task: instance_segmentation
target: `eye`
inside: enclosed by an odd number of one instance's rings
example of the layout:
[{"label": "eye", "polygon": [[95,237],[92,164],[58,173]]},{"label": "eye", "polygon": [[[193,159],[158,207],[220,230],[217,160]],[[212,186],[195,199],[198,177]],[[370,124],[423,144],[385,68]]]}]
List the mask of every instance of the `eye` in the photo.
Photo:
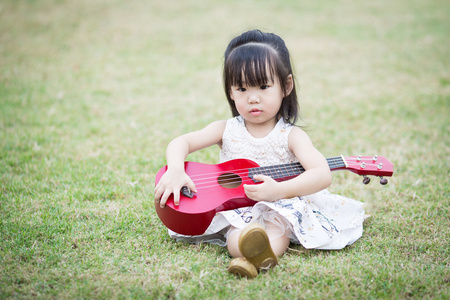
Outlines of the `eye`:
[{"label": "eye", "polygon": [[247,90],[245,88],[241,87],[237,88],[237,90],[241,92],[245,92]]},{"label": "eye", "polygon": [[263,90],[264,90],[270,87],[268,86],[270,85],[263,85],[259,88]]}]

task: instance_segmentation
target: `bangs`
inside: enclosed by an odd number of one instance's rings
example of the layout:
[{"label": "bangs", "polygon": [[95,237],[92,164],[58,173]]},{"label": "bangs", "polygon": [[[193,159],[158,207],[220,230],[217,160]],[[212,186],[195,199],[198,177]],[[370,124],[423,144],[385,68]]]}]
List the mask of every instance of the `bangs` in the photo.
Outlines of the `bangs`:
[{"label": "bangs", "polygon": [[227,81],[230,86],[241,86],[245,85],[250,86],[259,86],[264,85],[270,82],[274,82],[275,69],[272,67],[276,65],[275,60],[275,54],[272,49],[262,44],[250,43],[237,48],[229,55],[224,71]]}]

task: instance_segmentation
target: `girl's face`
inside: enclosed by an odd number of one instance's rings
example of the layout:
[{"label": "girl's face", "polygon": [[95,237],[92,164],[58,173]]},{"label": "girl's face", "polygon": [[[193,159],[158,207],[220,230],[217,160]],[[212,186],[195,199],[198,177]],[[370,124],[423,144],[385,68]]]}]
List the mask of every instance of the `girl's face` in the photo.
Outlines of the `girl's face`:
[{"label": "girl's face", "polygon": [[[277,115],[281,106],[285,93],[282,88],[278,79],[276,76],[266,76],[273,79],[261,86],[249,86],[244,83],[240,86],[231,86],[231,90],[230,94],[231,98],[235,103],[236,108],[240,115],[244,118],[248,129],[267,126],[265,131],[271,130],[277,122]],[[287,79],[287,87],[292,86],[292,75],[289,75]],[[285,95],[288,95],[293,88],[288,88]]]}]

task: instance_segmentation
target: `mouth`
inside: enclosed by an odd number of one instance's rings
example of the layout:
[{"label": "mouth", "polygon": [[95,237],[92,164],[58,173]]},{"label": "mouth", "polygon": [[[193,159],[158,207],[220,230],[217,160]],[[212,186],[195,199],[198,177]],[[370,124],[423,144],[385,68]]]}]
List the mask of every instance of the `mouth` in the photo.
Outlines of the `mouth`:
[{"label": "mouth", "polygon": [[256,108],[253,108],[250,112],[251,115],[257,116],[261,114],[262,112],[262,111]]}]

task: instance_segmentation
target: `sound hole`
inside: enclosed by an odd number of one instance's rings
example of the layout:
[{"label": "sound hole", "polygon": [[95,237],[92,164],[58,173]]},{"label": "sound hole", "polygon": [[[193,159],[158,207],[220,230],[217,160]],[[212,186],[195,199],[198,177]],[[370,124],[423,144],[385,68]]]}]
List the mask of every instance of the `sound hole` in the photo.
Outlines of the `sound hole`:
[{"label": "sound hole", "polygon": [[241,185],[242,181],[241,177],[235,174],[231,173],[224,173],[218,177],[218,181],[219,185],[225,188],[229,188],[230,189],[239,187]]}]

